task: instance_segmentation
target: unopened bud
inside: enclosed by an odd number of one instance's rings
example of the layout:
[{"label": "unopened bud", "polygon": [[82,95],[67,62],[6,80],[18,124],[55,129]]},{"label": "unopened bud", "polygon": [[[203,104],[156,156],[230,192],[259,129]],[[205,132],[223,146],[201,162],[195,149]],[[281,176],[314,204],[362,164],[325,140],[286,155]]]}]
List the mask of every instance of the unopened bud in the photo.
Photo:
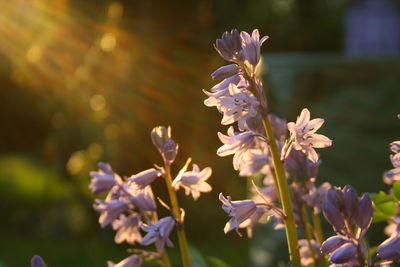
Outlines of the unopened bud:
[{"label": "unopened bud", "polygon": [[165,144],[171,137],[171,128],[169,127],[167,128],[163,126],[159,126],[154,128],[153,129],[151,132],[151,138],[154,145],[160,152],[161,153],[163,149]]},{"label": "unopened bud", "polygon": [[174,140],[170,139],[164,145],[162,153],[163,157],[165,161],[166,162],[170,164],[174,161],[178,152],[178,146],[175,142]]}]

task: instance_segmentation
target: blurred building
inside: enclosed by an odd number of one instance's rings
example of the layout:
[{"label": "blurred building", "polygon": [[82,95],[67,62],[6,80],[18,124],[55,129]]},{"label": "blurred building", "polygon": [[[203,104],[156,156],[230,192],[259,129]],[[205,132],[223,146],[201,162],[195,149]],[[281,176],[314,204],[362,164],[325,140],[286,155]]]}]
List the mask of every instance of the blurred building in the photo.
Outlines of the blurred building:
[{"label": "blurred building", "polygon": [[400,16],[399,7],[390,0],[353,0],[348,7],[345,16],[345,30],[344,49],[346,54],[354,56],[375,55],[389,55],[400,54]]}]

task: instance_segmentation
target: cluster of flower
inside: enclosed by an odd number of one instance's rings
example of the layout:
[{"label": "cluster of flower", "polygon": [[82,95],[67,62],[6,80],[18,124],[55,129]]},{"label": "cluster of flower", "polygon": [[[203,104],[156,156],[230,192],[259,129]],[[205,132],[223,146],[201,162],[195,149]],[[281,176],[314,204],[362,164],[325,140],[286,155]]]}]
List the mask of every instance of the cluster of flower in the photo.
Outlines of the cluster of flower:
[{"label": "cluster of flower", "polygon": [[[395,225],[392,236],[378,247],[376,257],[372,260],[367,256],[369,251],[365,245],[363,238],[372,221],[373,205],[369,195],[365,194],[362,199],[358,200],[357,192],[350,186],[332,189],[331,185],[326,182],[319,186],[316,185],[318,169],[321,162],[315,148],[324,148],[332,145],[332,140],[316,132],[324,122],[323,118],[311,119],[309,109],[303,109],[296,122],[287,123],[282,119],[270,113],[262,82],[257,76],[261,61],[260,50],[261,45],[268,37],[261,38],[257,29],[251,35],[233,30],[224,33],[214,46],[222,58],[234,64],[221,67],[211,75],[214,80],[223,80],[208,91],[203,90],[208,97],[204,102],[206,106],[214,106],[223,114],[222,125],[230,125],[237,121],[238,133],[232,125],[228,130],[228,135],[218,133],[219,138],[224,145],[218,149],[217,154],[223,156],[233,155],[233,166],[240,176],[250,176],[258,172],[265,176],[262,184],[267,187],[259,189],[255,186],[256,195],[251,199],[235,201],[220,194],[223,210],[232,217],[225,227],[225,233],[238,228],[247,228],[249,236],[252,232],[252,229],[264,214],[272,215],[275,219],[274,229],[288,227],[285,212],[292,211],[296,226],[303,229],[306,238],[298,240],[299,255],[303,266],[324,264],[325,259],[323,253],[330,255],[328,260],[335,266],[386,266],[400,257],[399,245],[400,241],[399,226]],[[390,157],[395,168],[385,173],[384,178],[388,184],[400,179],[400,142],[392,142],[391,149],[395,154]],[[319,218],[321,210],[338,235],[327,239],[324,243],[322,230]],[[291,209],[281,210],[278,206],[280,202],[284,207],[282,187],[279,183],[279,175],[283,176],[290,192]],[[278,165],[283,165],[281,174]],[[309,212],[313,220],[311,224]]]},{"label": "cluster of flower", "polygon": [[[250,36],[247,32],[239,33],[236,29],[223,34],[222,38],[216,41],[215,48],[224,59],[234,63],[220,68],[211,75],[213,79],[222,81],[210,89],[210,92],[204,91],[209,97],[203,102],[208,106],[215,106],[223,116],[221,124],[228,125],[237,121],[239,132],[235,132],[232,125],[228,130],[228,136],[218,132],[219,138],[224,145],[218,149],[217,154],[221,156],[234,155],[233,160],[234,169],[239,171],[240,176],[249,176],[259,172],[265,175],[264,184],[268,187],[260,189],[263,198],[269,203],[279,199],[274,184],[274,164],[272,160],[270,143],[272,139],[267,139],[263,124],[263,116],[267,117],[272,127],[272,131],[276,138],[276,146],[281,149],[280,155],[286,166],[288,171],[304,171],[315,172],[319,164],[318,155],[314,148],[322,148],[332,145],[330,139],[315,132],[324,124],[324,119],[316,119],[310,120],[310,112],[304,108],[296,123],[287,123],[277,116],[268,112],[268,107],[262,83],[256,74],[261,62],[260,51],[261,45],[268,37],[260,38],[258,30],[254,30]],[[266,210],[265,207],[256,207],[255,202],[251,200],[244,200],[242,205],[238,202],[233,202],[221,196],[223,207],[235,220],[228,222],[225,228],[226,232],[236,227],[252,227]],[[326,184],[317,189],[313,182],[314,178],[305,189],[304,202],[320,210],[321,200]],[[247,207],[246,212],[239,211],[239,208]],[[280,217],[278,213],[274,212],[275,217]],[[297,184],[296,192],[300,189]],[[312,174],[311,178],[316,176]]]},{"label": "cluster of flower", "polygon": [[[96,199],[93,208],[100,213],[99,222],[102,228],[110,224],[116,232],[115,239],[116,243],[126,242],[133,245],[137,243],[143,245],[155,244],[157,252],[151,252],[140,250],[134,250],[135,253],[117,264],[109,262],[108,266],[141,266],[144,259],[161,258],[166,246],[174,246],[169,238],[174,227],[183,223],[183,218],[178,218],[171,210],[171,215],[158,220],[157,207],[151,185],[157,178],[169,175],[169,167],[174,161],[178,151],[178,146],[171,138],[170,128],[156,127],[151,134],[152,141],[160,153],[164,161],[165,167],[156,166],[128,177],[121,178],[107,163],[99,163],[99,170],[90,173],[92,179],[89,186],[94,194],[108,192],[105,200]],[[186,171],[190,161],[190,158],[173,181],[165,179],[168,187],[176,191],[183,187],[187,195],[192,194],[193,198],[197,199],[201,192],[211,192],[211,187],[206,181],[211,175],[211,168],[208,167],[200,171],[199,167],[193,163],[193,171]],[[146,232],[145,236],[142,236],[141,231]],[[162,202],[166,208],[170,209],[166,204]]]}]

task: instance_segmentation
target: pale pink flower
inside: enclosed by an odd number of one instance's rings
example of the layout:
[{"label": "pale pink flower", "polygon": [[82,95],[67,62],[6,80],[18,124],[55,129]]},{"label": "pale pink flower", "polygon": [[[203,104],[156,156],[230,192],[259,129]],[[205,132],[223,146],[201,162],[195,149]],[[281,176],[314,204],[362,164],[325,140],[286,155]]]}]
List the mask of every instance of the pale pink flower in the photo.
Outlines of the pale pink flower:
[{"label": "pale pink flower", "polygon": [[200,169],[197,164],[193,164],[193,170],[185,172],[186,168],[182,173],[181,171],[174,180],[172,184],[176,192],[181,186],[185,191],[186,195],[192,194],[192,196],[196,201],[199,197],[201,192],[210,192],[212,189],[210,185],[206,182],[210,177],[212,173],[212,170],[209,166],[200,171]]},{"label": "pale pink flower", "polygon": [[227,233],[235,228],[239,234],[238,230],[239,226],[253,215],[257,211],[257,207],[256,203],[252,200],[245,200],[231,201],[231,196],[224,197],[222,193],[220,193],[219,196],[220,201],[223,203],[222,208],[228,215],[232,217],[226,224],[224,228],[224,232]]},{"label": "pale pink flower", "polygon": [[120,215],[120,218],[115,220],[112,225],[114,230],[118,231],[117,232],[115,236],[115,241],[118,245],[119,244],[125,241],[130,244],[134,244],[141,241],[142,237],[140,233],[140,229],[141,217],[138,213],[132,213],[131,215],[127,216],[123,215],[125,214]]},{"label": "pale pink flower", "polygon": [[324,148],[332,145],[332,140],[325,136],[320,134],[314,133],[321,127],[325,120],[319,118],[310,120],[310,113],[308,109],[303,109],[300,115],[297,119],[296,123],[290,122],[288,124],[288,128],[290,132],[291,138],[289,142],[290,144],[289,150],[292,148],[299,150],[306,154],[309,159],[313,162],[318,162],[318,155],[314,149],[315,148]]},{"label": "pale pink flower", "polygon": [[141,267],[143,263],[143,260],[137,255],[132,255],[128,257],[120,262],[116,264],[110,261],[107,262],[107,266],[110,267]]}]

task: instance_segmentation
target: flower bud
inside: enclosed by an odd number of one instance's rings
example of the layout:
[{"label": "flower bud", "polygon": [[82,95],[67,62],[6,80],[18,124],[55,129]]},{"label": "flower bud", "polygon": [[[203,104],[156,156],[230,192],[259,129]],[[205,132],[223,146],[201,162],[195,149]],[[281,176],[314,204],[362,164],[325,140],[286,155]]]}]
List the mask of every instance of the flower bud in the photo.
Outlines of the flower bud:
[{"label": "flower bud", "polygon": [[370,225],[372,220],[373,212],[372,202],[368,194],[366,193],[358,203],[358,210],[357,215],[355,219],[356,224],[363,230],[369,228]]},{"label": "flower bud", "polygon": [[321,246],[321,252],[327,254],[331,253],[340,247],[344,244],[349,242],[349,240],[342,236],[338,235],[334,236],[333,236],[324,241]]},{"label": "flower bud", "polygon": [[153,129],[151,132],[151,138],[154,145],[160,152],[161,154],[162,152],[165,144],[171,137],[171,128],[169,127],[167,128],[163,126],[159,126],[154,128]]},{"label": "flower bud", "polygon": [[334,227],[336,231],[339,231],[345,228],[344,218],[343,217],[338,209],[328,201],[325,201],[323,205],[323,212],[324,216],[329,223]]},{"label": "flower bud", "polygon": [[230,77],[239,73],[239,68],[237,64],[231,64],[229,65],[223,66],[219,68],[211,74],[212,79],[217,80],[222,80]]},{"label": "flower bud", "polygon": [[346,185],[343,190],[344,194],[344,213],[346,217],[347,221],[348,219],[351,224],[353,220],[357,213],[358,201],[358,196],[357,192],[354,188],[349,185]]},{"label": "flower bud", "polygon": [[31,260],[31,267],[45,267],[47,266],[43,259],[39,256],[38,255],[34,255]]},{"label": "flower bud", "polygon": [[347,263],[353,259],[357,253],[357,248],[354,244],[350,243],[348,243],[335,250],[333,253],[330,257],[329,260],[330,261],[333,263],[338,264]]},{"label": "flower bud", "polygon": [[174,161],[178,152],[178,146],[175,142],[174,140],[170,139],[165,143],[163,148],[162,155],[164,159],[164,161],[170,164]]},{"label": "flower bud", "polygon": [[161,172],[160,171],[153,168],[146,170],[139,173],[131,176],[130,178],[129,176],[129,180],[135,183],[142,189],[151,184],[157,177],[161,176]]},{"label": "flower bud", "polygon": [[217,39],[216,42],[215,47],[217,51],[225,60],[230,61],[231,61],[237,56],[241,49],[241,39],[239,33],[236,29],[233,29],[230,33],[226,32],[222,35],[221,39]]},{"label": "flower bud", "polygon": [[396,233],[389,238],[390,239],[385,240],[382,244],[378,246],[377,251],[377,256],[381,259],[393,261],[398,260],[400,257],[400,235]]},{"label": "flower bud", "polygon": [[344,207],[344,195],[342,191],[337,189],[330,189],[327,194],[326,199],[328,201],[333,205],[340,211],[343,211]]}]

